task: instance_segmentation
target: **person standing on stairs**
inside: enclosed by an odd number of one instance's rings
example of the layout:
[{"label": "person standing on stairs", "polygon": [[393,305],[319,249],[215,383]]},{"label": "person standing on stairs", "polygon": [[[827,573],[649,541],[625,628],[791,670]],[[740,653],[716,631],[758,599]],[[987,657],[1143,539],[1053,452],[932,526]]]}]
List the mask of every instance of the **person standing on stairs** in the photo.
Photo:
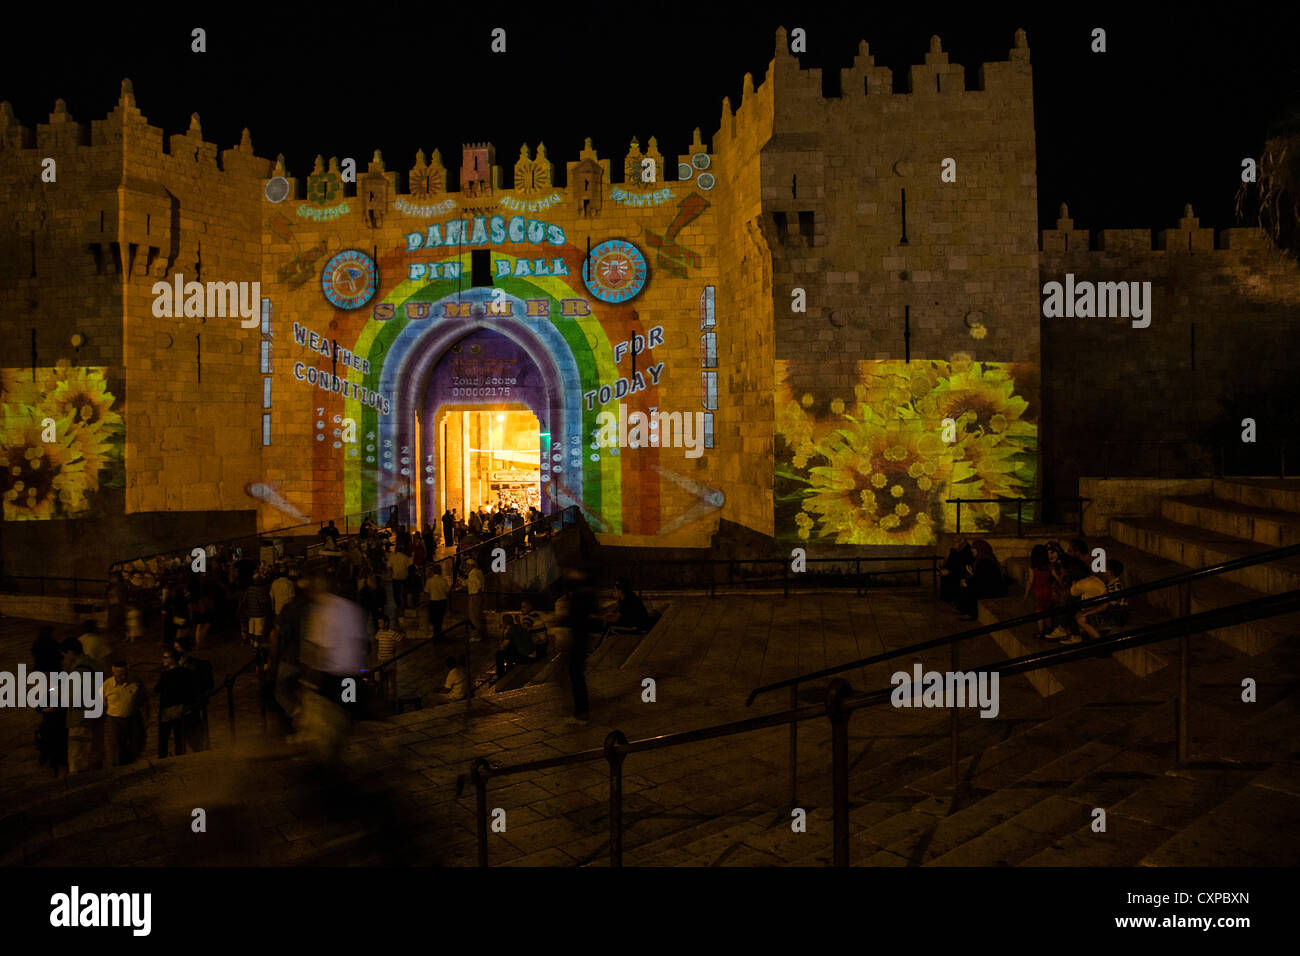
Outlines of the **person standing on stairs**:
[{"label": "person standing on stairs", "polygon": [[557,646],[561,653],[561,672],[567,675],[569,688],[573,698],[573,714],[569,722],[590,723],[589,698],[585,675],[585,668],[591,623],[596,611],[596,601],[584,573],[575,569],[565,574],[565,591],[555,605],[558,629]]},{"label": "person standing on stairs", "polygon": [[[1048,553],[1045,545],[1035,545],[1032,549],[1029,561],[1030,571],[1026,581],[1025,598],[1033,596],[1035,612],[1045,612],[1051,610],[1052,582]],[[1049,618],[1042,618],[1037,623],[1038,636],[1045,639],[1048,632]]]}]

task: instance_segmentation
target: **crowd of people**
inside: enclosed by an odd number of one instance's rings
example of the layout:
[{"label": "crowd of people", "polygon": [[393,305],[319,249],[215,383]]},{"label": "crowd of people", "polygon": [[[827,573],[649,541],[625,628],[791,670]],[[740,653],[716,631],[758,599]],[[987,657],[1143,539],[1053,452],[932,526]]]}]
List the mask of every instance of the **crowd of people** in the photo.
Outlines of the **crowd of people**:
[{"label": "crowd of people", "polygon": [[[1052,613],[1038,622],[1038,634],[1044,639],[1071,645],[1100,637],[1102,632],[1126,625],[1128,617],[1127,599],[1120,598],[1083,608],[1074,605],[1125,589],[1123,561],[1111,558],[1102,570],[1092,571],[1092,557],[1085,538],[1073,538],[1064,549],[1056,540],[1033,546],[1029,559],[1029,570],[1023,596],[1034,600],[1034,611]],[[954,542],[940,571],[940,597],[954,605],[963,620],[978,620],[978,601],[1006,596],[1007,587],[1002,568],[988,543],[981,539],[960,539]]]},{"label": "crowd of people", "polygon": [[37,671],[78,673],[102,680],[103,706],[98,715],[65,701],[62,706],[43,708],[35,739],[39,762],[56,776],[134,763],[146,750],[151,713],[157,711],[157,757],[166,758],[170,749],[178,754],[209,747],[207,705],[214,688],[211,663],[194,655],[195,639],[192,627],[181,628],[164,642],[161,652],[162,674],[151,692],[131,673],[128,662],[116,654],[112,636],[101,632],[95,620],[85,620],[78,633],[58,641],[50,624],[41,627],[30,651]]},{"label": "crowd of people", "polygon": [[[456,547],[453,560],[437,558],[438,542],[430,525],[420,531],[398,523],[395,511],[383,528],[368,518],[354,535],[344,537],[332,521],[320,529],[321,545],[309,567],[267,544],[255,556],[238,547],[207,547],[200,563],[192,552],[135,561],[115,571],[110,584],[108,626],[103,634],[93,620],[59,643],[50,627],[43,627],[31,650],[37,669],[103,672],[106,706],[100,719],[60,707],[43,712],[36,739],[40,760],[56,774],[132,763],[145,753],[152,725],[159,759],[209,747],[208,703],[215,690],[212,665],[194,653],[215,637],[240,641],[253,650],[260,701],[278,733],[320,743],[329,757],[338,757],[350,718],[341,689],[350,676],[391,703],[397,696],[397,658],[408,638],[402,623],[408,612],[417,612],[433,642],[442,641],[452,591],[463,584],[471,643],[494,642],[497,680],[521,664],[557,655],[559,675],[573,699],[573,721],[590,719],[584,667],[589,652],[609,634],[647,632],[656,620],[626,578],[618,581],[614,602],[602,608],[596,591],[580,571],[565,574],[553,612],[542,612],[527,595],[490,636],[483,608],[489,540],[497,548],[504,533],[519,533],[518,547],[534,546],[540,512],[478,508],[465,521],[450,510],[443,517],[444,544]],[[161,637],[161,673],[150,691],[124,660],[125,645]],[[441,700],[463,700],[467,696],[471,669],[464,654],[448,656]]]}]

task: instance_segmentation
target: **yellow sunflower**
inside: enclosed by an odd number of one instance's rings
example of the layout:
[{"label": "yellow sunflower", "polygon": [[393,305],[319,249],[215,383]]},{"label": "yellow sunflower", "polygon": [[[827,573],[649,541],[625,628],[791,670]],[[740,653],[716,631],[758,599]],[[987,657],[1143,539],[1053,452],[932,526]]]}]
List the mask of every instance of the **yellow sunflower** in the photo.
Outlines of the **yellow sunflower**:
[{"label": "yellow sunflower", "polygon": [[0,397],[5,403],[33,405],[38,402],[42,394],[39,369],[35,380],[31,369],[11,368],[0,369]]},{"label": "yellow sunflower", "polygon": [[5,404],[3,427],[0,431],[0,498],[3,502],[3,520],[39,520],[53,517],[57,509],[67,515],[84,509],[87,487],[85,465],[67,422],[61,423],[56,441],[47,443],[42,440],[44,416],[35,408]]},{"label": "yellow sunflower", "polygon": [[[952,453],[972,463],[975,479],[961,490],[961,497],[1021,497],[1027,488],[1015,476],[1017,465],[1015,456],[1037,437],[1037,426],[1023,419],[1029,403],[1022,397],[1015,395],[1015,383],[1005,367],[991,363],[981,364],[960,355],[951,374],[917,405],[918,413],[926,420],[928,428],[941,432],[943,419],[952,419],[957,425],[957,441]],[[998,503],[967,506],[979,515],[996,522],[1001,513]]]},{"label": "yellow sunflower", "polygon": [[[970,465],[954,458],[935,432],[925,428],[920,420],[892,421],[865,406],[860,421],[847,420],[817,445],[817,451],[829,464],[809,469],[811,494],[803,500],[803,511],[819,520],[818,536],[843,544],[925,544],[933,541],[946,486],[971,476]],[[800,521],[800,537],[808,526]]]},{"label": "yellow sunflower", "polygon": [[78,367],[69,371],[65,378],[60,379],[42,405],[53,418],[60,419],[70,414],[74,424],[79,426],[116,425],[121,423],[121,416],[112,409],[117,399],[107,390],[107,383],[100,369],[84,367]]}]

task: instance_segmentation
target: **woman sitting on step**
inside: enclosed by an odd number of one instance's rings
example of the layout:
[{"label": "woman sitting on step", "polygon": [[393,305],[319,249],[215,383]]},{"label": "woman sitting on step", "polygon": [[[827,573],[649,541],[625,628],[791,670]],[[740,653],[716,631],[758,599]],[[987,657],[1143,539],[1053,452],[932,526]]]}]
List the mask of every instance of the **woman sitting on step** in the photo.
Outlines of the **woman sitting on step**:
[{"label": "woman sitting on step", "polygon": [[659,617],[650,614],[641,598],[636,594],[628,578],[621,578],[616,582],[617,600],[603,615],[607,625],[601,636],[602,639],[609,634],[628,634],[645,633],[652,629]]}]

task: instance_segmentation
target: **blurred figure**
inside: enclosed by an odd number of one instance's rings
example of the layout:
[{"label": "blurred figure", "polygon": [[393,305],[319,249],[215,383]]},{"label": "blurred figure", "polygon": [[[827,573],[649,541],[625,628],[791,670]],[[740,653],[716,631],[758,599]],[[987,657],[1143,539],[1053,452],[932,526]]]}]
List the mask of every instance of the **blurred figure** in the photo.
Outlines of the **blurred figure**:
[{"label": "blurred figure", "polygon": [[[359,685],[361,673],[365,666],[368,640],[363,612],[359,605],[329,591],[327,580],[319,576],[313,580],[313,605],[308,614],[301,647],[301,662],[304,667],[302,733],[316,748],[325,762],[332,766],[338,765],[352,719],[345,708],[345,679],[353,679],[353,690]],[[353,694],[346,697],[348,703],[357,700]]]},{"label": "blurred figure", "polygon": [[475,560],[467,559],[465,564],[469,571],[467,581],[468,605],[467,615],[473,634],[471,640],[476,642],[482,640],[485,633],[483,611],[483,592],[485,585],[485,576]]},{"label": "blurred figure", "polygon": [[396,614],[401,615],[406,607],[407,584],[412,563],[411,557],[399,547],[388,555],[387,563],[391,576],[391,583],[394,605]]},{"label": "blurred figure", "polygon": [[207,712],[209,696],[214,688],[213,669],[209,661],[193,657],[194,638],[188,634],[182,634],[176,639],[176,662],[192,673],[194,697],[185,721],[188,750],[197,751],[208,749],[210,743]]},{"label": "blurred figure", "polygon": [[301,670],[300,662],[301,640],[307,614],[311,606],[310,597],[303,588],[296,572],[291,572],[291,579],[295,586],[295,593],[278,615],[272,634],[270,654],[265,675],[268,710],[274,714],[279,724],[280,732],[287,737],[294,729],[293,717],[300,704],[298,681]]},{"label": "blurred figure", "polygon": [[108,671],[113,656],[111,644],[107,636],[100,632],[96,620],[88,619],[83,622],[82,631],[79,637],[82,649],[86,654],[97,662],[101,671]]},{"label": "blurred figure", "polygon": [[578,569],[565,572],[562,594],[556,603],[555,612],[557,628],[557,648],[561,656],[561,673],[567,675],[567,682],[573,698],[573,714],[569,722],[590,723],[589,700],[585,676],[585,668],[591,623],[596,607],[595,597],[583,572]]},{"label": "blurred figure", "polygon": [[104,684],[108,750],[111,765],[118,766],[132,763],[144,751],[149,715],[149,697],[143,685],[128,673],[127,661],[120,660],[112,663],[112,678]]},{"label": "blurred figure", "polygon": [[242,601],[242,615],[247,621],[245,640],[256,648],[264,642],[268,633],[272,611],[271,598],[263,577],[259,573],[244,593]]},{"label": "blurred figure", "polygon": [[[65,709],[59,707],[44,707],[41,712],[42,716],[35,735],[39,764],[49,766],[55,777],[68,768],[68,734]],[[45,625],[40,628],[31,649],[35,670],[48,674],[59,671],[62,666],[62,654],[58,642],[53,638],[53,626]]]},{"label": "blurred figure", "polygon": [[376,630],[379,616],[383,614],[386,604],[386,594],[377,577],[373,574],[369,574],[365,578],[358,595],[358,601],[367,615],[368,634]]},{"label": "blurred figure", "polygon": [[[83,707],[70,706],[70,702],[64,702],[68,735],[68,774],[101,769],[103,765],[105,725],[102,713],[97,717],[87,716]],[[61,645],[62,657],[62,669],[70,673],[79,681],[84,681],[81,674],[100,675],[102,681],[102,669],[100,663],[84,651],[78,638],[70,637]]]}]

